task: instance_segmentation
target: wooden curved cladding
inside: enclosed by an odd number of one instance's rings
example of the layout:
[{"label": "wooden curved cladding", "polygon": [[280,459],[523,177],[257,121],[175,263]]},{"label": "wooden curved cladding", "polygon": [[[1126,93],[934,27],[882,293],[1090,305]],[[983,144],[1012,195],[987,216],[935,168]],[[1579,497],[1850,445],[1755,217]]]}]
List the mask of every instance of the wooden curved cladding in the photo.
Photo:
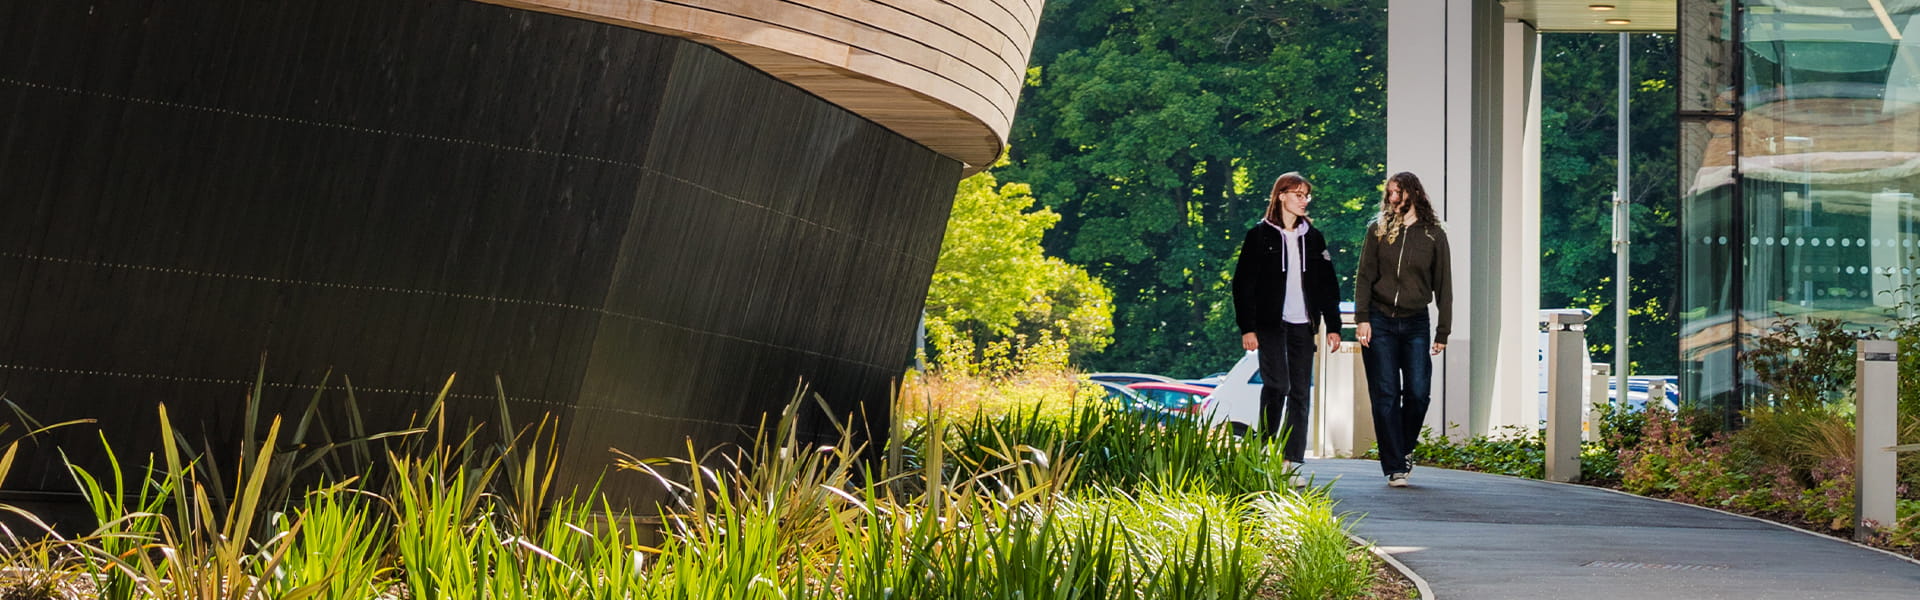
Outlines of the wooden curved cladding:
[{"label": "wooden curved cladding", "polygon": [[997,159],[1009,132],[1044,0],[542,0],[478,0],[513,7],[565,15],[691,39],[706,44],[963,163],[975,171]]}]

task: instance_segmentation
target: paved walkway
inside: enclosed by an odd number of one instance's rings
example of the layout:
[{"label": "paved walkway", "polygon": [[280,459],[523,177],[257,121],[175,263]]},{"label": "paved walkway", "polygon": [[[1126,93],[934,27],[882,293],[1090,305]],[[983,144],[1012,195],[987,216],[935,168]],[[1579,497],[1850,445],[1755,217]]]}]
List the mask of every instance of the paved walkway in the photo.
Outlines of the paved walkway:
[{"label": "paved walkway", "polygon": [[1448,600],[1596,598],[1913,600],[1920,597],[1920,564],[1867,548],[1754,519],[1595,488],[1460,471],[1415,467],[1409,488],[1388,488],[1375,461],[1327,459],[1306,461],[1304,469],[1319,484],[1331,480],[1337,511],[1361,514],[1353,533],[1376,544],[1428,583],[1435,599]]}]

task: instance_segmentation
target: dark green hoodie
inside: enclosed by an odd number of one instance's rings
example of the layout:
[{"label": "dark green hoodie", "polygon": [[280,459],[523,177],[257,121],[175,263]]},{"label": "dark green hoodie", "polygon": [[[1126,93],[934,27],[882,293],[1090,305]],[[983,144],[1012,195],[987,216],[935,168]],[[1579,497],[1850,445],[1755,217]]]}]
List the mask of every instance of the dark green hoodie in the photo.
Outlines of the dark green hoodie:
[{"label": "dark green hoodie", "polygon": [[1371,313],[1377,311],[1387,316],[1401,318],[1425,315],[1429,302],[1438,302],[1438,317],[1432,343],[1445,344],[1451,331],[1452,319],[1452,302],[1449,246],[1445,230],[1438,224],[1421,221],[1408,226],[1390,243],[1381,237],[1377,226],[1369,225],[1361,250],[1360,263],[1355,282],[1355,323],[1366,323]]}]

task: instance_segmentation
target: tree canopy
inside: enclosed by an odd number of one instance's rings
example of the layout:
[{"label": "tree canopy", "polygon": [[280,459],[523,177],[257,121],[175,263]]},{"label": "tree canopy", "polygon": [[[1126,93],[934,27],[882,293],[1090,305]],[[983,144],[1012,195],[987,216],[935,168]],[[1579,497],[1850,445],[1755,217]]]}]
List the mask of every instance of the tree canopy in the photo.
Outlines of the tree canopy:
[{"label": "tree canopy", "polygon": [[[1044,241],[1049,251],[1085,267],[1115,291],[1114,344],[1085,361],[1090,369],[1138,369],[1187,375],[1225,370],[1240,352],[1226,280],[1243,231],[1261,218],[1270,181],[1286,171],[1299,171],[1317,186],[1312,213],[1337,249],[1352,249],[1378,191],[1384,156],[1384,2],[1377,0],[1187,0],[1179,2],[1112,0],[1051,0],[1046,7],[1004,177],[1029,183],[1062,221]],[[1350,274],[1357,256],[1350,250],[1334,257],[1337,270]]]},{"label": "tree canopy", "polygon": [[[1083,368],[1197,375],[1226,369],[1240,352],[1227,282],[1243,231],[1260,219],[1270,183],[1283,172],[1299,171],[1316,186],[1310,213],[1332,246],[1343,298],[1350,298],[1363,225],[1377,207],[1385,160],[1385,0],[1050,0],[1046,6],[1011,141],[1010,163],[996,170],[1004,180],[1026,182],[1059,220],[1042,238],[1046,252],[1081,267],[1112,289],[1112,344],[1082,360]],[[1614,184],[1616,35],[1548,34],[1543,36],[1542,307],[1586,307],[1597,313],[1587,338],[1602,361],[1613,346],[1610,192]],[[1676,365],[1674,300],[1677,270],[1673,95],[1674,49],[1671,35],[1633,36],[1633,356],[1640,372],[1673,373]]]},{"label": "tree canopy", "polygon": [[999,357],[1031,347],[1058,343],[1075,356],[1101,350],[1110,342],[1112,299],[1107,289],[1080,268],[1045,254],[1039,242],[1060,217],[1045,207],[1029,212],[1035,202],[1028,185],[1015,183],[1000,185],[990,170],[961,181],[929,291],[927,304],[929,337],[936,355],[945,354],[944,364],[970,365],[980,363],[984,349],[1000,346]]},{"label": "tree canopy", "polygon": [[[1611,251],[1612,211],[1610,203],[1617,176],[1618,34],[1550,34],[1542,36],[1543,67],[1541,301],[1542,308],[1585,307],[1595,312],[1585,334],[1596,361],[1610,362],[1615,344],[1615,254]],[[1631,144],[1630,153],[1631,294],[1629,350],[1635,373],[1674,374],[1678,369],[1677,324],[1679,252],[1677,244],[1676,95],[1672,87],[1677,52],[1670,34],[1631,35],[1629,71]]]}]

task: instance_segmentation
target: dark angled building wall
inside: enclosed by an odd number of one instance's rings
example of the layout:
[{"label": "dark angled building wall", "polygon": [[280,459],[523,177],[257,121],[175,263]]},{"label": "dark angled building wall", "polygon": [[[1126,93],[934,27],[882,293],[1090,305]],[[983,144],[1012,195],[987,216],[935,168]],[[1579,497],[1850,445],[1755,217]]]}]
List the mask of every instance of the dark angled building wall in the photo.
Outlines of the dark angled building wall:
[{"label": "dark angled building wall", "polygon": [[[349,377],[370,428],[397,427],[426,406],[451,373],[453,414],[492,419],[497,377],[519,422],[558,416],[569,484],[590,484],[610,462],[610,446],[639,455],[683,454],[688,437],[701,446],[738,439],[805,381],[836,409],[885,422],[889,384],[906,362],[961,164],[703,45],[633,29],[464,0],[97,0],[0,0],[0,393],[43,422],[90,417],[118,448],[156,448],[155,404],[220,448],[237,441],[247,389],[263,360],[269,410],[299,410],[330,370],[335,389]],[[6,488],[59,491],[70,485],[50,450],[55,444],[87,461],[95,429],[69,427],[30,447]],[[631,496],[642,482],[614,477],[610,491]],[[346,396],[324,395],[327,411],[338,416]]]}]

